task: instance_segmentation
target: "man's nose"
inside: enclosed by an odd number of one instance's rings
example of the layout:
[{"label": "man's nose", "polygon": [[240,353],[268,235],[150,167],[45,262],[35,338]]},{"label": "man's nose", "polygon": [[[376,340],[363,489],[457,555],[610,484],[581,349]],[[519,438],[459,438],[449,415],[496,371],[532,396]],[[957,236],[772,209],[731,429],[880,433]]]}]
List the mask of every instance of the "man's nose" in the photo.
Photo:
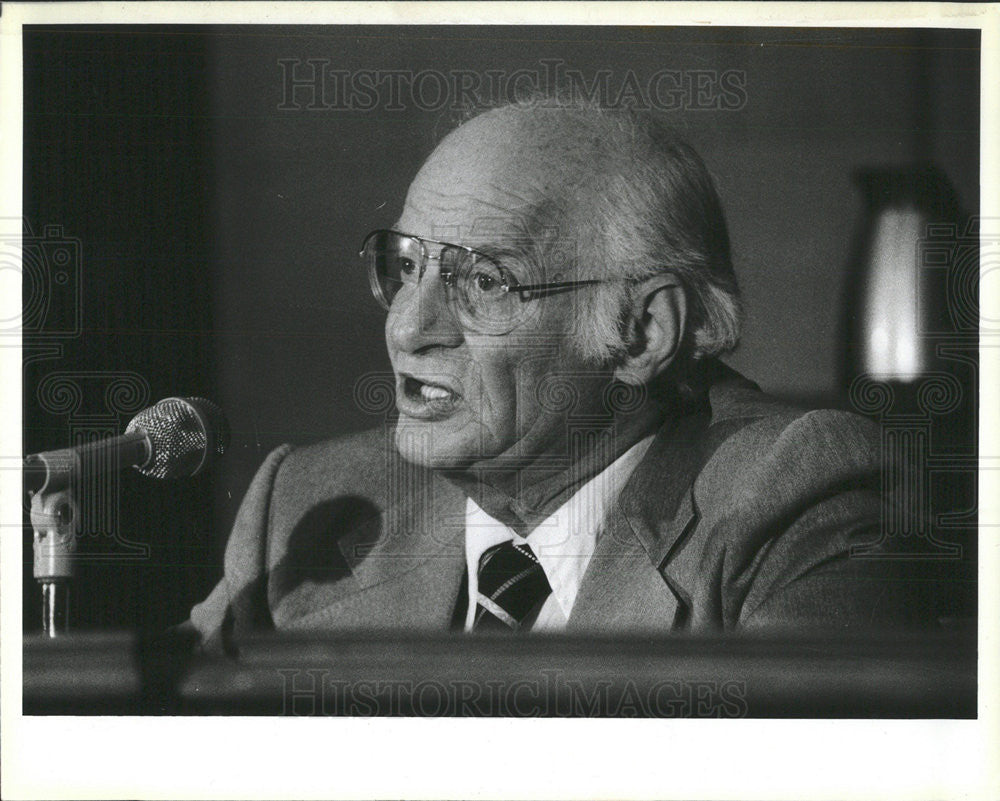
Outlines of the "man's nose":
[{"label": "man's nose", "polygon": [[427,270],[417,285],[409,289],[401,290],[393,301],[387,319],[387,333],[393,345],[403,352],[416,352],[432,346],[457,347],[462,341],[462,331],[449,308],[444,283],[437,268],[428,264]]}]

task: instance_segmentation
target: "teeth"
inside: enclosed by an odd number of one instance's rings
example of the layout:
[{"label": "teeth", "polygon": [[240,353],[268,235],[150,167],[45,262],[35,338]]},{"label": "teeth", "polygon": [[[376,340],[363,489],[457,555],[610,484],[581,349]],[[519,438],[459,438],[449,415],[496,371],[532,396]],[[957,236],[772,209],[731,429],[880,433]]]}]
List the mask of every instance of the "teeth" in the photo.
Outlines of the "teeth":
[{"label": "teeth", "polygon": [[423,399],[430,401],[437,400],[445,400],[451,397],[451,393],[447,390],[443,388],[426,384],[422,384],[420,388],[420,393]]}]

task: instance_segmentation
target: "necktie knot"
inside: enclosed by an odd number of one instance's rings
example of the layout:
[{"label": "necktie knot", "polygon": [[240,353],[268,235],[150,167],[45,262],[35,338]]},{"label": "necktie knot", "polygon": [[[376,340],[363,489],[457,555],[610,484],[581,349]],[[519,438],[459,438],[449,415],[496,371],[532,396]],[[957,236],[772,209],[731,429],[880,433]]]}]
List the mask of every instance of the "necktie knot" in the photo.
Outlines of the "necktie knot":
[{"label": "necktie knot", "polygon": [[473,626],[473,630],[500,629],[518,630],[531,613],[537,609],[552,591],[543,568],[529,546],[508,541],[487,549],[479,559],[477,606]]}]

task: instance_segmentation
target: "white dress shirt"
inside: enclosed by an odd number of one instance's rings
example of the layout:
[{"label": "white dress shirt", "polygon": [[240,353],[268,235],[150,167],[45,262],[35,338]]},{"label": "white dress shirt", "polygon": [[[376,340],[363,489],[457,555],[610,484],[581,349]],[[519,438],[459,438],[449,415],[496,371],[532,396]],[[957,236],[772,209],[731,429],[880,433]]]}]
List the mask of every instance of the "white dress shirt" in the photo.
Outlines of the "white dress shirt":
[{"label": "white dress shirt", "polygon": [[530,628],[535,631],[564,629],[567,624],[581,583],[594,551],[598,532],[607,513],[653,440],[653,434],[634,445],[606,468],[581,487],[567,502],[541,523],[525,539],[485,512],[471,498],[467,499],[465,546],[469,594],[465,631],[471,631],[477,604],[479,559],[488,548],[507,541],[529,545],[541,564],[552,590]]}]

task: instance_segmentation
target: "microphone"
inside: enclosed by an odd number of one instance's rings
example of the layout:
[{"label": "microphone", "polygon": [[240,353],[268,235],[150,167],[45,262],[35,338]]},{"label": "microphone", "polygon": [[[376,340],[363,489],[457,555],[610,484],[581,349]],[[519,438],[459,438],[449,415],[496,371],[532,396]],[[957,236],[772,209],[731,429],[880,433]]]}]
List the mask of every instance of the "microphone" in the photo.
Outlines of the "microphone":
[{"label": "microphone", "polygon": [[42,589],[43,631],[51,638],[69,630],[70,581],[73,575],[76,549],[78,504],[75,497],[84,480],[131,467],[150,477],[165,479],[196,475],[225,451],[229,438],[229,429],[221,408],[204,398],[171,398],[163,400],[137,414],[128,425],[124,434],[65,449],[34,454],[24,458],[24,485],[31,497],[31,519],[34,532],[34,575]]},{"label": "microphone", "polygon": [[128,425],[124,434],[70,448],[33,454],[24,458],[24,485],[29,494],[56,492],[69,487],[85,473],[89,476],[132,467],[147,476],[160,479],[170,479],[196,475],[224,453],[229,441],[229,426],[222,411],[214,402],[198,397],[183,398],[169,397],[138,413]]}]

